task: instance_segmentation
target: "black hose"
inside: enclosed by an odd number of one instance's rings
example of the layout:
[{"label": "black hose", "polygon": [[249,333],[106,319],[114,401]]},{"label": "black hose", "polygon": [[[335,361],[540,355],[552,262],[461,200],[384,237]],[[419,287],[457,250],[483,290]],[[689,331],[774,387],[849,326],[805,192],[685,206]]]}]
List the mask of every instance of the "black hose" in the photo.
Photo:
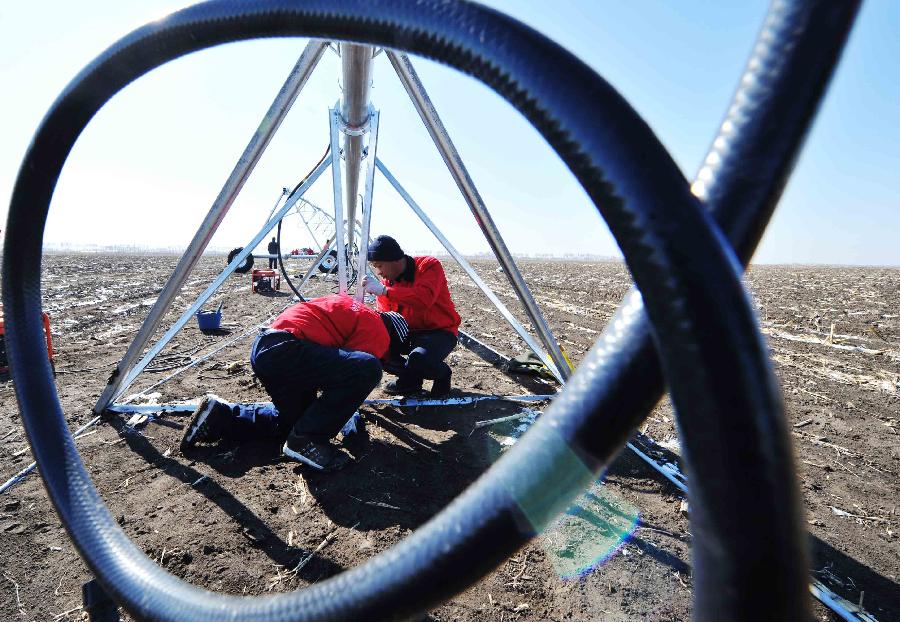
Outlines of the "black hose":
[{"label": "black hose", "polygon": [[[743,77],[703,166],[708,168],[701,191],[707,207],[735,249],[741,263],[746,267],[776,206],[835,69],[861,2],[821,0],[812,2],[773,2]],[[556,400],[545,414],[580,451],[603,456],[621,446],[658,402],[664,391],[663,378],[639,292],[629,292],[605,330],[566,386],[566,401]],[[744,610],[747,619],[778,619],[768,612],[782,610],[781,599],[794,597],[781,591],[750,593],[763,574],[785,585],[777,575],[786,571],[778,562],[758,560],[753,551],[724,560],[703,550],[723,544],[692,519],[694,596],[697,610],[719,612],[720,619],[727,619],[725,611]],[[716,469],[700,470],[692,457],[701,451],[711,455],[753,445],[762,463],[738,453],[746,463],[765,468],[786,447],[773,447],[776,443],[787,445],[785,434],[739,437],[727,443],[717,441],[718,426],[687,430],[679,417],[680,434],[685,442],[685,454],[690,480],[690,496],[702,495],[723,513],[722,521],[734,525],[733,543],[739,543],[744,523],[757,524],[779,523],[786,539],[791,537],[785,517],[739,491],[703,490],[716,479],[702,476]],[[739,592],[716,589],[725,575],[731,585],[746,584],[745,600],[737,601]],[[604,432],[590,437],[577,432],[587,426]],[[798,555],[794,546],[784,548],[785,555]],[[755,470],[745,465],[747,476],[756,476]],[[755,540],[747,539],[747,548],[755,547]]]},{"label": "black hose", "polygon": [[[51,498],[80,553],[108,591],[136,617],[171,620],[223,618],[249,620],[404,618],[437,604],[488,572],[541,528],[594,478],[616,448],[592,452],[588,440],[603,435],[569,386],[553,407],[555,415],[538,422],[519,444],[445,510],[396,547],[343,574],[298,592],[266,598],[246,599],[210,593],[185,584],[159,568],[134,547],[103,506],[67,432],[45,357],[39,357],[40,263],[41,241],[49,202],[61,167],[78,135],[99,107],[129,82],[169,59],[219,43],[261,36],[292,35],[348,40],[410,51],[443,61],[484,81],[515,105],[541,132],[575,174],[604,215],[643,294],[686,437],[728,415],[721,442],[749,433],[751,449],[738,473],[732,460],[720,474],[705,471],[701,455],[691,455],[697,481],[719,479],[755,494],[761,512],[784,512],[787,538],[769,525],[758,525],[746,535],[759,546],[750,564],[785,561],[779,572],[747,588],[723,576],[728,604],[737,605],[771,588],[785,593],[768,619],[802,619],[806,614],[805,569],[799,535],[799,516],[779,397],[733,259],[672,161],[644,123],[610,86],[575,58],[534,31],[495,12],[474,5],[437,1],[322,0],[313,2],[209,3],[188,9],[132,33],[97,59],[70,84],[44,119],[20,169],[9,213],[3,270],[10,361],[26,429]],[[745,547],[731,545],[728,525],[713,523],[698,531],[724,544],[726,557],[743,554]],[[760,460],[767,467],[756,482],[743,477]],[[700,602],[696,617],[710,620],[719,611]],[[795,557],[771,550],[786,538]],[[750,618],[750,613],[730,611],[728,619]],[[761,458],[763,439],[772,446]]]},{"label": "black hose", "polygon": [[[306,300],[296,288],[293,283],[283,264],[283,255],[280,251],[277,261],[278,261],[279,268],[283,276],[285,281],[295,295],[300,301],[305,302]],[[279,220],[277,227],[277,237],[279,250],[281,247],[281,234],[283,218]]]},{"label": "black hose", "polygon": [[[279,220],[277,230],[277,241],[279,250],[278,259],[279,268],[286,282],[291,290],[300,301],[306,300],[302,294],[297,290],[283,264],[283,253],[281,253],[281,241],[282,219]],[[290,201],[291,197],[305,184],[312,174],[323,162],[330,152],[330,146],[328,144],[323,155],[313,168],[307,174],[294,188],[289,195],[285,202]]]}]

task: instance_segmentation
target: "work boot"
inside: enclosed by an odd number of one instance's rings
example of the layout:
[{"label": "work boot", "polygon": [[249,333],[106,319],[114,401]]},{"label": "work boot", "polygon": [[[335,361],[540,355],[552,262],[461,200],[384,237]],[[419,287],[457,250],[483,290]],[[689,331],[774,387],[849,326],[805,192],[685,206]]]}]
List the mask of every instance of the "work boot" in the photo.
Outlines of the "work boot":
[{"label": "work boot", "polygon": [[447,373],[446,377],[434,380],[430,392],[430,397],[436,399],[443,399],[449,397],[451,389],[451,373]]},{"label": "work boot", "polygon": [[406,358],[396,355],[391,357],[387,360],[382,362],[382,367],[384,372],[398,377],[405,370],[406,364]]},{"label": "work boot", "polygon": [[232,407],[228,404],[222,402],[213,395],[208,395],[203,398],[191,417],[184,433],[181,444],[182,451],[194,446],[197,442],[213,442],[223,438],[229,422],[233,415]]},{"label": "work boot", "polygon": [[307,465],[318,471],[325,472],[335,471],[344,467],[350,460],[350,456],[336,447],[328,443],[317,442],[304,435],[295,435],[292,431],[283,447],[283,454],[287,457]]},{"label": "work boot", "polygon": [[422,391],[422,381],[416,382],[403,381],[398,378],[397,380],[387,383],[383,388],[384,392],[390,395],[396,395],[407,396],[414,395]]}]

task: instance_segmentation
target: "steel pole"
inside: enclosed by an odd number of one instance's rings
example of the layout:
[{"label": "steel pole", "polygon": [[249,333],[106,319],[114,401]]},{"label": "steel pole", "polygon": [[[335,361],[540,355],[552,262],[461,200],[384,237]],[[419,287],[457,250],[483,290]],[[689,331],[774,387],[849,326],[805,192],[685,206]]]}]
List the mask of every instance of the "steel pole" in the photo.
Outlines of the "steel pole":
[{"label": "steel pole", "polygon": [[111,375],[104,390],[93,409],[95,413],[102,413],[117,393],[124,377],[131,369],[157,328],[161,320],[194,267],[243,186],[319,61],[327,46],[327,42],[315,40],[309,42],[248,144],[192,240],[160,294],[127,351]]},{"label": "steel pole", "polygon": [[288,212],[319,177],[331,164],[331,160],[327,158],[322,160],[314,171],[298,189],[251,240],[223,271],[179,318],[160,339],[127,374],[124,379],[120,381],[120,388],[112,398],[118,398],[134,381],[146,366],[195,314],[244,260],[253,248],[259,244]]},{"label": "steel pole", "polygon": [[356,300],[362,301],[364,297],[362,281],[367,271],[367,256],[371,219],[376,160],[379,122],[380,116],[378,111],[373,111],[371,116],[367,156],[368,160],[366,182],[362,208],[360,234],[357,277],[355,295]]},{"label": "steel pole", "polygon": [[346,237],[345,241],[349,248],[353,248],[354,241],[356,213],[365,126],[369,118],[369,100],[372,81],[372,72],[374,47],[345,43],[340,46],[341,53],[343,94],[340,108],[344,131],[345,185],[345,200],[347,220]]},{"label": "steel pole", "polygon": [[503,268],[526,313],[561,374],[567,380],[570,374],[569,365],[505,243],[485,204],[447,132],[407,55],[387,50],[387,55],[396,73],[407,92],[433,140],[497,259]]},{"label": "steel pole", "polygon": [[347,293],[347,271],[345,238],[343,226],[344,215],[342,200],[342,178],[340,168],[341,151],[339,147],[340,125],[339,112],[335,109],[329,109],[331,145],[333,192],[335,227],[335,239],[338,268],[339,293],[343,294]]}]

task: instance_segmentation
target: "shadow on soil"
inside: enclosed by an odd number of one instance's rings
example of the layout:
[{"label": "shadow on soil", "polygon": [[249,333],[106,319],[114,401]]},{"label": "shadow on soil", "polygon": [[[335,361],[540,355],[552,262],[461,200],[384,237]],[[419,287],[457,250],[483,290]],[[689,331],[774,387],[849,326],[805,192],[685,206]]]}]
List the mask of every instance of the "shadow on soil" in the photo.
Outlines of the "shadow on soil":
[{"label": "shadow on soil", "polygon": [[[399,533],[410,532],[439,512],[485,471],[500,454],[500,446],[488,427],[476,428],[476,421],[516,413],[521,405],[491,401],[489,410],[483,406],[398,408],[390,406],[363,410],[365,425],[361,431],[345,439],[344,446],[356,460],[340,472],[323,474],[309,471],[306,467],[292,465],[293,473],[302,474],[308,488],[328,518],[336,524],[364,532],[396,528]],[[896,583],[813,536],[810,540],[814,576],[849,601],[857,603],[864,589],[866,608],[875,613],[900,610],[900,593]],[[277,564],[290,567],[308,552],[288,545],[261,519],[214,481],[206,480],[194,489],[216,504],[257,541],[262,550]],[[255,442],[237,446],[202,448],[189,458],[206,463],[227,477],[239,478],[251,468],[281,462],[279,443]],[[625,451],[613,462],[607,474],[617,478],[617,484],[635,490],[681,496],[681,492],[667,481],[662,481],[642,462]],[[114,418],[110,423],[125,438],[130,448],[165,474],[193,486],[204,474],[160,453],[141,434],[127,433],[123,421]],[[628,541],[647,555],[685,576],[690,574],[690,563],[635,534]],[[317,564],[311,564],[300,574],[309,581],[341,572],[341,566],[317,556]],[[608,529],[607,521],[579,509],[569,514],[599,529]],[[427,436],[425,430],[453,433],[439,443]],[[658,530],[662,535],[685,543],[690,537]],[[616,508],[602,503],[605,511],[616,513]]]},{"label": "shadow on soil", "polygon": [[[864,591],[863,606],[877,617],[888,612],[900,611],[900,585],[868,567],[864,561],[854,559],[815,536],[809,536],[809,543],[812,571],[812,576],[837,594],[853,603],[858,603]],[[661,482],[663,493],[680,496],[684,494],[667,480],[660,476],[641,460],[627,452],[623,452],[612,465],[609,472],[618,475],[617,485],[636,490],[650,492],[658,489],[654,481]],[[679,572],[689,572],[689,566],[676,557],[677,561],[659,559]],[[644,550],[639,538],[635,538],[635,544]],[[669,554],[653,547],[657,553]],[[685,568],[681,569],[679,564],[684,564]]]},{"label": "shadow on soil", "polygon": [[862,602],[863,606],[880,620],[888,620],[891,612],[900,612],[900,585],[816,537],[811,536],[809,541],[812,563],[812,575],[842,597],[853,603]]},{"label": "shadow on soil", "polygon": [[[130,431],[121,419],[116,417],[107,421],[126,441],[130,449],[168,476],[192,486],[199,493],[218,506],[240,526],[247,537],[257,543],[260,549],[275,563],[288,568],[295,566],[302,559],[311,552],[297,547],[290,546],[271,530],[268,525],[229,492],[197,470],[181,464],[177,459],[164,456],[145,438],[141,434]],[[310,564],[299,571],[297,576],[309,582],[317,580],[324,574],[330,576],[341,572],[344,568],[317,555],[316,564]]]},{"label": "shadow on soil", "polygon": [[[364,410],[365,426],[362,431],[345,438],[344,445],[356,460],[337,474],[304,473],[309,489],[330,519],[337,524],[350,527],[356,525],[363,531],[395,527],[401,530],[413,530],[439,512],[485,471],[491,463],[491,455],[496,454],[495,442],[482,430],[473,434],[472,413],[460,416],[457,408],[421,408],[413,414],[405,414],[396,409],[386,408],[379,411]],[[417,432],[417,428],[456,432],[441,442],[436,442]],[[297,466],[295,472],[305,468]]]}]

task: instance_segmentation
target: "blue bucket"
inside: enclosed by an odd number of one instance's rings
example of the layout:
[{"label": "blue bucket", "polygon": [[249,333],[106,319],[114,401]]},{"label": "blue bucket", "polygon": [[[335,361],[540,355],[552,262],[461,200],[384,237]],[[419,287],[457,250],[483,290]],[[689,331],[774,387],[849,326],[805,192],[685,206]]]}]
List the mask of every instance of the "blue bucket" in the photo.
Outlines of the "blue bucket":
[{"label": "blue bucket", "polygon": [[196,315],[200,331],[210,331],[220,329],[221,318],[222,316],[221,311],[206,311],[200,310]]}]

